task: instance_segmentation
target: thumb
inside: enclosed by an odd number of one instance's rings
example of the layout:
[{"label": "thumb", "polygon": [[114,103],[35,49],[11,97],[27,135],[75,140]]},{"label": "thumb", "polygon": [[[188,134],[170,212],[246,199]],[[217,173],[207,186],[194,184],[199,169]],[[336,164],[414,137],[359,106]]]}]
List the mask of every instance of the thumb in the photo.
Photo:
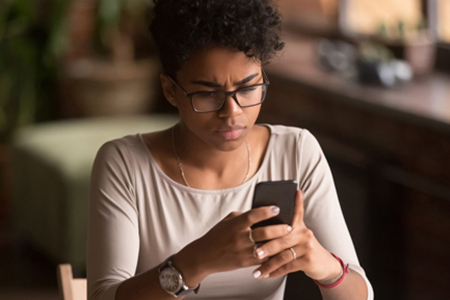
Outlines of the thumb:
[{"label": "thumb", "polygon": [[303,222],[304,212],[304,203],[303,194],[301,190],[297,190],[297,192],[295,202],[295,208],[292,224],[294,227],[295,225]]}]

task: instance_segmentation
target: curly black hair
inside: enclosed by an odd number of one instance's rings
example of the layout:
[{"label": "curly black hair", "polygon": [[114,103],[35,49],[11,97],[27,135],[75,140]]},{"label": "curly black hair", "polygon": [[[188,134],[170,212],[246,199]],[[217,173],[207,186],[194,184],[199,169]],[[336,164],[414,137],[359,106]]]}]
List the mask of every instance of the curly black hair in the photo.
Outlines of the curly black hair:
[{"label": "curly black hair", "polygon": [[277,9],[271,0],[154,0],[155,4],[153,11],[154,16],[150,26],[150,30],[159,49],[160,59],[165,73],[176,78],[176,73],[189,58],[190,54],[197,50],[210,46],[223,47],[233,47],[245,53],[249,57],[253,57],[265,65],[279,51],[283,49],[284,45],[280,38],[281,19]]}]

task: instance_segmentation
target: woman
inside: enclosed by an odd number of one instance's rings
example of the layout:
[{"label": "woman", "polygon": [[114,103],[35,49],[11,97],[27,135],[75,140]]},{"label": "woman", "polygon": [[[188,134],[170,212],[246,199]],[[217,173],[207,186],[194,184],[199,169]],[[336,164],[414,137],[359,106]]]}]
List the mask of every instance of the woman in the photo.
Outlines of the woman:
[{"label": "woman", "polygon": [[[172,129],[128,136],[106,143],[99,151],[92,170],[88,243],[87,270],[89,299],[171,299],[176,296],[196,299],[283,299],[286,274],[301,270],[318,284],[324,299],[373,299],[372,289],[359,263],[342,215],[329,168],[317,141],[307,130],[281,126],[255,125],[269,82],[262,67],[284,46],[279,37],[280,17],[270,0],[238,0],[230,1],[208,0],[161,0],[156,2],[151,30],[159,50],[164,73],[160,76],[165,98],[179,110],[180,120]],[[251,230],[251,225],[279,214],[277,205],[251,209],[254,188],[259,181],[295,180],[299,183],[293,225],[274,225]]]}]

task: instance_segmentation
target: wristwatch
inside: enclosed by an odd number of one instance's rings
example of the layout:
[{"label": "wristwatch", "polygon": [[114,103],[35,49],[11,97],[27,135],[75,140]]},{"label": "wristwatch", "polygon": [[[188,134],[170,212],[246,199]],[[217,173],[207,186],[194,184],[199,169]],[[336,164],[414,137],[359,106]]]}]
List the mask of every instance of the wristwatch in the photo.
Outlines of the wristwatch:
[{"label": "wristwatch", "polygon": [[159,278],[161,286],[166,292],[176,297],[188,294],[193,291],[197,294],[200,287],[200,283],[196,288],[191,288],[186,285],[181,274],[173,265],[172,259],[173,259],[174,254],[164,261],[159,269],[158,268],[159,274]]}]

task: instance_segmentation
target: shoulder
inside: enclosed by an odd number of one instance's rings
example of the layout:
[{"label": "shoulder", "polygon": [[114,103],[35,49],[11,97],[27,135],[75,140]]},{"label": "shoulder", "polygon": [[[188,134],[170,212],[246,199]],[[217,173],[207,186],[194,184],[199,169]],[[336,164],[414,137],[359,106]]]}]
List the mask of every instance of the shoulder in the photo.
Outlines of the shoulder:
[{"label": "shoulder", "polygon": [[297,127],[280,125],[267,125],[271,132],[271,149],[278,157],[285,156],[290,160],[295,159],[297,165],[303,166],[312,163],[317,162],[322,160],[324,156],[323,152],[316,137],[307,129]]},{"label": "shoulder", "polygon": [[137,148],[142,147],[142,139],[140,135],[138,134],[134,134],[136,135],[129,135],[119,138],[108,141],[103,144],[100,148],[98,152],[98,153],[105,154],[124,153],[129,151],[134,148]]},{"label": "shoulder", "polygon": [[278,125],[263,124],[261,125],[269,127],[271,137],[278,141],[278,142],[285,141],[285,142],[290,141],[294,142],[298,144],[302,147],[305,145],[309,145],[314,147],[318,145],[317,139],[313,135],[308,129],[301,128],[292,126]]},{"label": "shoulder", "polygon": [[139,133],[134,135],[128,135],[121,138],[114,139],[107,142],[102,145],[99,149],[96,156],[94,164],[98,166],[100,165],[112,167],[124,167],[127,169],[133,168],[134,162],[139,160],[144,159],[146,154],[144,144]]},{"label": "shoulder", "polygon": [[134,187],[136,183],[136,171],[140,164],[138,160],[144,155],[137,152],[143,146],[141,145],[139,149],[139,143],[141,143],[139,134],[131,135],[116,139],[111,140],[105,143],[99,148],[92,167],[91,176],[91,189],[94,190],[100,187],[114,191],[118,189],[130,192],[132,196],[134,192]]}]

